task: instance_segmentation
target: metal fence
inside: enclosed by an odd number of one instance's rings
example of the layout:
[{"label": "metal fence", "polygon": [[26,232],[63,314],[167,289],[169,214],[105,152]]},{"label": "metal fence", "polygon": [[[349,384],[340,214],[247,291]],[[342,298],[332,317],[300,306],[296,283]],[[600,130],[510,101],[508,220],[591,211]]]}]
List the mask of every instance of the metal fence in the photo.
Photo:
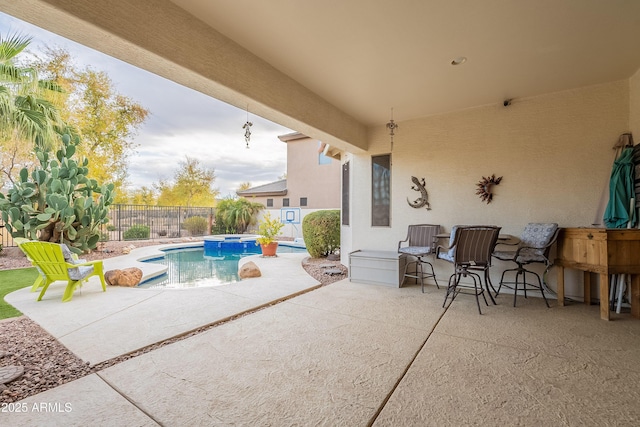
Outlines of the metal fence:
[{"label": "metal fence", "polygon": [[16,246],[12,238],[6,229],[4,225],[4,223],[1,217],[0,218],[0,239],[1,247],[5,247]]},{"label": "metal fence", "polygon": [[[158,206],[134,205],[117,204],[111,206],[109,212],[109,222],[101,227],[101,240],[140,240],[185,237],[192,236],[185,226],[185,221],[193,217],[203,217],[207,223],[207,231],[203,234],[209,234],[215,213],[214,208],[204,207]],[[0,218],[0,233],[2,233],[2,247],[16,246]]]},{"label": "metal fence", "polygon": [[112,205],[109,211],[109,222],[102,229],[102,240],[131,240],[186,237],[191,235],[185,227],[185,221],[192,217],[203,217],[207,222],[208,226],[206,234],[210,231],[215,212],[214,208],[200,207],[162,206],[127,205]]}]

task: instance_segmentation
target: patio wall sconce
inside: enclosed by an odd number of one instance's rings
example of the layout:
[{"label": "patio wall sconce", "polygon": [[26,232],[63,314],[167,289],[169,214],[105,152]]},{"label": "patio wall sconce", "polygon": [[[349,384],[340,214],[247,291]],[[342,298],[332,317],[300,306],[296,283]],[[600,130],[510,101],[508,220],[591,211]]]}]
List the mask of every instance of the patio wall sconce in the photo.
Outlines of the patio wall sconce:
[{"label": "patio wall sconce", "polygon": [[476,194],[480,197],[482,201],[488,204],[492,201],[493,195],[492,191],[494,186],[499,184],[503,177],[496,177],[494,174],[489,177],[484,177],[476,184],[477,188]]},{"label": "patio wall sconce", "polygon": [[245,134],[244,136],[246,144],[246,148],[248,149],[251,136],[251,131],[250,129],[253,124],[253,123],[249,121],[249,116],[248,105],[247,108],[247,120],[245,124],[243,125],[243,129],[245,129]]},{"label": "patio wall sconce", "polygon": [[390,135],[391,151],[393,151],[393,138],[395,133],[394,132],[397,128],[398,130],[398,125],[394,123],[393,116],[393,108],[391,108],[391,117],[390,121],[386,124],[386,128],[389,129],[390,133],[389,132]]}]

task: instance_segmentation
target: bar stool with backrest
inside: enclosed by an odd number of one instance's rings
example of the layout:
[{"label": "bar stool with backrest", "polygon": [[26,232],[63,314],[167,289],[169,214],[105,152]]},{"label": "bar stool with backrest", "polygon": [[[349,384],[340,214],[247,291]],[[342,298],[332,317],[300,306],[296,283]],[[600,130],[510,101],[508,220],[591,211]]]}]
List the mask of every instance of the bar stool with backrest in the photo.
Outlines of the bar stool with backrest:
[{"label": "bar stool with backrest", "polygon": [[[482,314],[479,302],[479,296],[482,295],[487,307],[488,303],[484,293],[486,289],[490,296],[488,277],[488,270],[491,265],[491,257],[499,235],[500,227],[492,226],[457,226],[452,229],[452,241],[450,241],[450,248],[445,252],[438,249],[437,257],[453,263],[455,272],[450,276],[443,306],[444,308],[450,295],[451,297],[450,305],[459,293],[472,293],[475,297],[479,313]],[[461,282],[462,277],[472,279],[472,284]],[[476,272],[482,271],[485,279],[484,287],[482,281],[482,276]]]},{"label": "bar stool with backrest", "polygon": [[[439,287],[433,267],[432,263],[428,262],[424,258],[435,253],[435,248],[436,236],[440,231],[440,225],[424,224],[409,225],[406,239],[398,242],[398,252],[415,257],[416,260],[406,264],[404,272],[403,281],[408,277],[413,278],[420,281],[422,293],[424,293],[424,282],[425,278],[433,278],[438,290]],[[415,265],[415,274],[408,273],[409,266]],[[424,271],[424,265],[428,265],[430,269],[430,273]],[[404,242],[408,246],[401,246]]]},{"label": "bar stool with backrest", "polygon": [[[514,289],[514,301],[513,305],[515,308],[519,284],[521,283],[525,298],[527,298],[527,290],[532,288],[540,291],[548,308],[549,304],[544,293],[544,287],[546,284],[546,275],[552,264],[549,258],[549,254],[552,246],[556,240],[559,232],[558,223],[529,223],[523,231],[516,251],[495,251],[492,256],[499,260],[515,262],[517,268],[507,269],[503,271],[498,289],[495,296],[497,296],[503,285],[507,288]],[[527,269],[523,266],[534,263],[540,263],[545,265],[542,281],[538,273]],[[509,272],[516,272],[514,281],[504,281],[504,275]],[[537,284],[533,283],[527,283],[526,278],[527,273],[534,275],[537,279]],[[519,282],[519,276],[522,276],[522,282]]]}]

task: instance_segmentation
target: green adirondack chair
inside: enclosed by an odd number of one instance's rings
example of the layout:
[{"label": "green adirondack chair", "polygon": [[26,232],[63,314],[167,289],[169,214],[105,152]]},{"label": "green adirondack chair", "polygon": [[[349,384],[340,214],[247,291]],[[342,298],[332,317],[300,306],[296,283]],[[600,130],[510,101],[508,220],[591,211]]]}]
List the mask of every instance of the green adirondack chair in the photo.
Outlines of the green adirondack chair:
[{"label": "green adirondack chair", "polygon": [[76,288],[80,286],[92,276],[98,276],[102,285],[103,291],[106,291],[106,285],[103,273],[103,264],[101,260],[86,262],[79,262],[83,260],[74,260],[70,251],[66,246],[53,243],[36,241],[28,241],[20,244],[20,249],[26,254],[28,258],[43,274],[43,285],[38,285],[35,282],[32,287],[32,291],[42,286],[42,289],[37,300],[40,301],[43,297],[50,284],[56,281],[67,281],[67,285],[62,300],[64,302],[70,301]]},{"label": "green adirondack chair", "polygon": [[35,264],[21,246],[22,244],[30,241],[29,239],[17,237],[13,239],[14,241],[26,256],[28,260],[32,263],[32,265],[38,269],[39,274],[33,284],[31,288],[31,292],[34,292],[45,283],[45,276],[41,269]]}]

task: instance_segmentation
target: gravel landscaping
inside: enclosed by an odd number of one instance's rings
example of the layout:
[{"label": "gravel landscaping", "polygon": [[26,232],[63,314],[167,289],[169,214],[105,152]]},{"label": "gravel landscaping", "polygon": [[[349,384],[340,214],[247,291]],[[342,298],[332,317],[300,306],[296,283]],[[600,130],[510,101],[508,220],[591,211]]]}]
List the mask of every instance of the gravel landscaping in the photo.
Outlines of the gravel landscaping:
[{"label": "gravel landscaping", "polygon": [[[187,338],[217,325],[203,327],[189,334],[152,345],[131,354],[112,359],[92,367],[82,361],[37,324],[25,316],[0,321],[0,403],[11,403],[98,371],[131,358],[176,341]],[[305,258],[302,264],[304,269],[313,277],[324,285],[347,278],[347,269],[337,261],[322,259]],[[179,242],[184,240],[165,241],[107,242],[93,252],[82,257],[89,260],[102,259],[121,255],[132,247],[137,247]],[[0,269],[12,269],[32,266],[18,248],[5,248],[0,254]],[[23,375],[3,385],[4,376],[16,370],[11,367],[20,367],[24,370]]]}]

